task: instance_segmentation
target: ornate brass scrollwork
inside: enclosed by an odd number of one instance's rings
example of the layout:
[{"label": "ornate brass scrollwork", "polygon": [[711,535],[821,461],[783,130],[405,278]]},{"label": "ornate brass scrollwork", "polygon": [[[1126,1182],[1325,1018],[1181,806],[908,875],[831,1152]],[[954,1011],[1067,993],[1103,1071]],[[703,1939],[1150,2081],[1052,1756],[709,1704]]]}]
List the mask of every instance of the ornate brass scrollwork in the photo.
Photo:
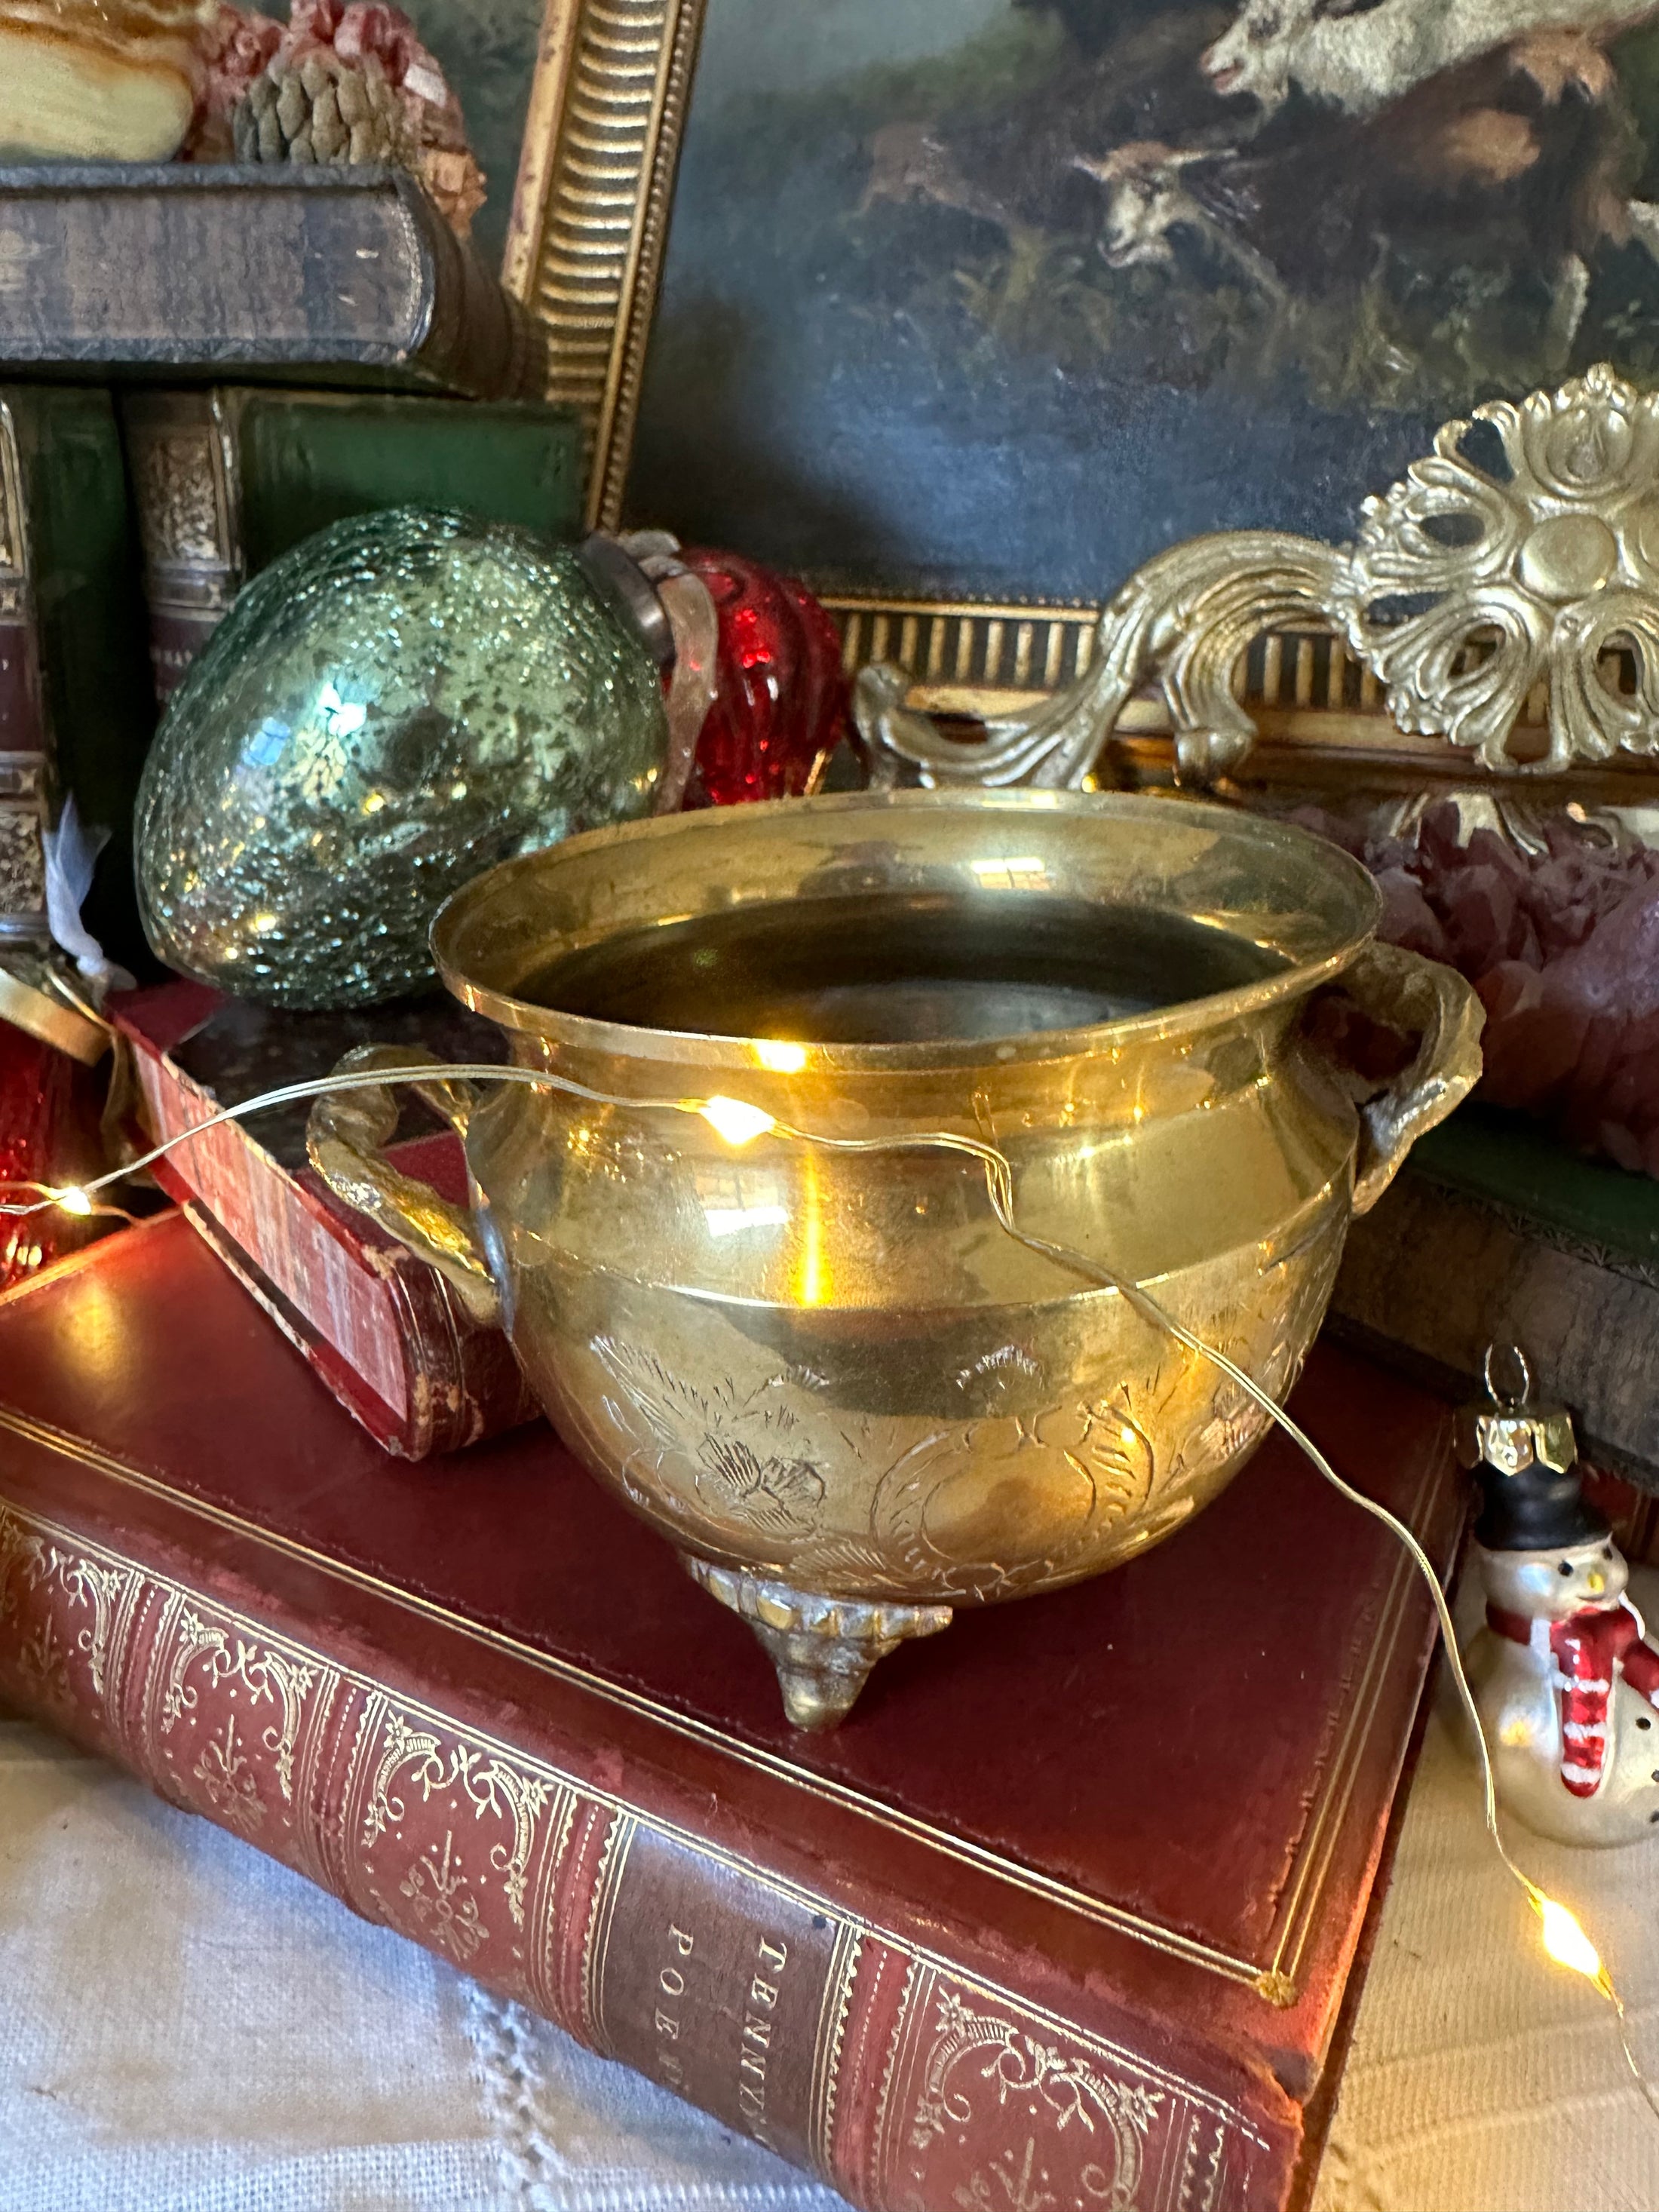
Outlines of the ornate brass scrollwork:
[{"label": "ornate brass scrollwork", "polygon": [[[903,703],[908,679],[891,663],[873,663],[858,678],[854,709],[878,785],[904,780],[1073,788],[1100,772],[1119,716],[1130,697],[1152,682],[1160,686],[1173,726],[1177,773],[1183,784],[1208,785],[1243,764],[1257,732],[1232,686],[1240,658],[1261,632],[1310,623],[1338,631],[1385,689],[1389,710],[1402,731],[1444,738],[1496,773],[1549,773],[1659,750],[1659,393],[1641,393],[1602,364],[1553,391],[1484,404],[1437,432],[1432,451],[1387,491],[1365,501],[1355,542],[1338,548],[1285,532],[1240,532],[1200,537],[1161,553],[1136,573],[1102,614],[1092,661],[1078,681],[1027,714],[989,722],[983,744],[951,738]],[[1548,745],[1534,758],[1516,758],[1510,742],[1530,691],[1548,682]],[[1608,681],[1613,652],[1635,673],[1633,689]]]}]

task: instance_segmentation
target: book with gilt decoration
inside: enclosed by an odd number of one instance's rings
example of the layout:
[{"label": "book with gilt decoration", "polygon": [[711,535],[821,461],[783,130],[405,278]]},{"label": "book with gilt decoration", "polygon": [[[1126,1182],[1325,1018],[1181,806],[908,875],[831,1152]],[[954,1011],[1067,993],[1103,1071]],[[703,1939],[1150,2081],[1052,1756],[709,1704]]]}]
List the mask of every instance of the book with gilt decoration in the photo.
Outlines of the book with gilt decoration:
[{"label": "book with gilt decoration", "polygon": [[[356,1426],[179,1217],[167,1215],[114,1237],[0,1301],[0,1693],[386,1923],[825,2179],[869,2212],[1039,2206],[1053,2212],[1280,2212],[1304,2184],[1340,2059],[1340,2028],[1433,1642],[1429,1602],[1397,1545],[1276,1438],[1187,1529],[1120,1570],[1057,1595],[978,1610],[892,1656],[837,1733],[804,1738],[783,1722],[772,1669],[751,1638],[538,1423],[449,1460],[394,1461]],[[1296,1394],[1296,1411],[1350,1478],[1399,1508],[1443,1565],[1463,1518],[1443,1407],[1341,1351],[1318,1348]]]},{"label": "book with gilt decoration", "polygon": [[[319,1378],[386,1450],[410,1459],[456,1449],[530,1419],[535,1409],[502,1333],[474,1319],[444,1277],[333,1195],[306,1164],[306,1103],[272,1114],[220,1124],[166,1153],[153,1172],[216,1255],[302,1352]],[[297,1015],[233,1000],[204,985],[179,979],[108,1000],[132,1100],[135,1142],[143,1146],[210,1122],[219,1109],[290,1083],[326,1076],[349,1048],[368,1042],[424,1045],[451,1059],[495,1060],[501,1056],[501,1032],[444,994],[368,1010]],[[393,1148],[399,1165],[459,1203],[466,1195],[465,1165],[458,1139],[428,1116],[429,1131]]]},{"label": "book with gilt decoration", "polygon": [[569,410],[520,401],[487,402],[398,394],[202,385],[130,390],[121,396],[120,417],[140,530],[155,693],[163,707],[247,580],[314,532],[348,517],[405,504],[454,509],[558,538],[575,535],[580,522],[582,450],[580,426]]}]

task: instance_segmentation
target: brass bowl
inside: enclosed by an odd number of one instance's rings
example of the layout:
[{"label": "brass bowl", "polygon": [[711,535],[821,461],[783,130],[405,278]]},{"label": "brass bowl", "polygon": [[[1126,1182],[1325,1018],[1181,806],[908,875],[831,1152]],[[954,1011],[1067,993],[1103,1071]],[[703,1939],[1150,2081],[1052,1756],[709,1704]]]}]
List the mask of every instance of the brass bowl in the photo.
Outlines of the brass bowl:
[{"label": "brass bowl", "polygon": [[[1020,1225],[1133,1277],[1277,1396],[1289,1390],[1326,1310],[1351,1214],[1377,1197],[1419,1132],[1443,1116],[1479,1076],[1479,1002],[1455,973],[1373,942],[1379,896],[1358,863],[1312,835],[1223,807],[1145,797],[960,790],[838,796],[699,813],[598,832],[497,867],[453,898],[434,927],[434,957],[450,990],[506,1030],[514,1060],[630,1099],[741,1097],[793,1127],[844,1138],[945,1129],[994,1139],[1012,1164]],[[768,1133],[735,1148],[702,1119],[590,1105],[558,1091],[505,1086],[449,1104],[464,1132],[476,1203],[471,1218],[390,1175],[377,1152],[393,1119],[383,1095],[339,1093],[315,1110],[312,1157],[330,1181],[501,1313],[539,1401],[594,1473],[673,1544],[696,1579],[752,1625],[776,1663],[792,1721],[832,1726],[896,1641],[945,1626],[954,1607],[1039,1594],[1112,1567],[1172,1533],[1219,1492],[1261,1440],[1266,1417],[1233,1383],[1105,1291],[1004,1234],[975,1162],[932,1150],[837,1153]],[[1338,980],[1350,998],[1417,1040],[1407,1073],[1364,1105],[1304,1025],[1310,998]],[[653,1008],[684,1024],[746,1018],[752,1035],[599,1018],[596,1006]],[[1042,1028],[1078,1012],[1113,1014],[1115,988],[1139,986],[1144,1010]]]}]

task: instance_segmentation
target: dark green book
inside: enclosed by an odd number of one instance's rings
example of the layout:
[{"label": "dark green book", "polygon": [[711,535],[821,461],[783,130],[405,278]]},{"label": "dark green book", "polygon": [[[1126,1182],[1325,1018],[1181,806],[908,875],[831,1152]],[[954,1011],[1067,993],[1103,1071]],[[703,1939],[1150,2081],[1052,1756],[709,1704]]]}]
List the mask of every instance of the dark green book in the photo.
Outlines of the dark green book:
[{"label": "dark green book", "polygon": [[1466,1390],[1477,1381],[1488,1342],[1518,1342],[1527,1352],[1540,1389],[1576,1412],[1585,1455],[1650,1488],[1659,1488],[1659,1181],[1572,1153],[1528,1119],[1480,1104],[1468,1104],[1414,1147],[1408,1165],[1369,1217],[1354,1223],[1332,1309],[1337,1327],[1419,1377]]},{"label": "dark green book", "polygon": [[64,799],[72,794],[82,824],[111,833],[83,913],[88,926],[114,959],[143,967],[145,958],[132,888],[131,820],[134,798],[155,717],[144,665],[144,625],[137,549],[117,420],[110,395],[99,388],[0,384],[0,941],[42,943],[46,936],[43,835]]},{"label": "dark green book", "polygon": [[518,524],[556,538],[574,535],[581,520],[583,449],[579,425],[568,410],[537,404],[223,386],[126,392],[120,404],[143,553],[155,693],[163,704],[247,578],[315,531],[348,516],[405,504],[460,508],[491,521]]}]

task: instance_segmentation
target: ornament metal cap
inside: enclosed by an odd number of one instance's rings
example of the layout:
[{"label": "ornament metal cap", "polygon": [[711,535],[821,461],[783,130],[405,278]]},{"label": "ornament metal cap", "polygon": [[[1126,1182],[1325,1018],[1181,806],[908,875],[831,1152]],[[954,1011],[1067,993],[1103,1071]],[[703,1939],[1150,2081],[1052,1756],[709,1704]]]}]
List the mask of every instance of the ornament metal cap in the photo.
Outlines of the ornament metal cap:
[{"label": "ornament metal cap", "polygon": [[577,550],[577,558],[597,590],[623,612],[658,668],[665,672],[672,666],[677,654],[671,618],[649,577],[627,548],[607,533],[594,532],[583,539]]},{"label": "ornament metal cap", "polygon": [[[1472,1468],[1486,1463],[1504,1475],[1516,1475],[1533,1465],[1557,1472],[1566,1472],[1577,1461],[1577,1446],[1571,1416],[1565,1407],[1535,1401],[1530,1366],[1519,1346],[1489,1345],[1483,1363],[1487,1399],[1461,1408],[1456,1424],[1460,1462]],[[1513,1392],[1501,1388],[1494,1368],[1504,1360],[1509,1363],[1520,1388]]]},{"label": "ornament metal cap", "polygon": [[[1534,1400],[1530,1366],[1518,1346],[1489,1346],[1483,1363],[1487,1398],[1459,1410],[1455,1435],[1460,1462],[1479,1471],[1485,1500],[1474,1537],[1484,1548],[1491,1550],[1540,1550],[1601,1540],[1607,1533],[1607,1523],[1583,1498],[1576,1474],[1577,1445],[1571,1416],[1565,1407]],[[1501,1388],[1495,1370],[1505,1363],[1518,1387],[1512,1391]]]}]

